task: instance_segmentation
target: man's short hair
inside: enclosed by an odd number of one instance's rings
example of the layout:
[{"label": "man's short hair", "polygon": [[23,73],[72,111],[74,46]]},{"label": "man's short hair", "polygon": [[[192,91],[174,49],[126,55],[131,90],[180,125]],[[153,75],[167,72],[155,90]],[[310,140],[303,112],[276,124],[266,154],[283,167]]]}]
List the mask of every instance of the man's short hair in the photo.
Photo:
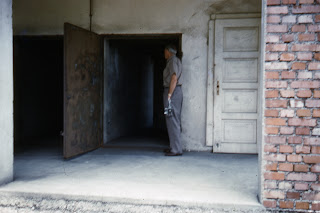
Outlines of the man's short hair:
[{"label": "man's short hair", "polygon": [[170,52],[174,54],[177,54],[177,50],[176,46],[172,44],[168,44],[165,48],[166,49]]}]

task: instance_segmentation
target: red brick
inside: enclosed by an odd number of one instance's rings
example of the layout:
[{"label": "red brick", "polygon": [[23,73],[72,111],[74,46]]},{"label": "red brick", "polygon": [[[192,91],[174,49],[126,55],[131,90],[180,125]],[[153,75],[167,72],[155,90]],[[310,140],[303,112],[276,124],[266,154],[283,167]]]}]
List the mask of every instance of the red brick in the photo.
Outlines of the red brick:
[{"label": "red brick", "polygon": [[288,32],[288,26],[286,25],[268,25],[267,28],[267,32],[270,33],[283,33]]},{"label": "red brick", "polygon": [[320,201],[320,193],[316,193],[313,192],[309,193],[304,193],[302,197],[303,200],[313,200]]},{"label": "red brick", "polygon": [[320,32],[320,25],[309,25],[308,27],[308,31],[311,32]]},{"label": "red brick", "polygon": [[288,68],[288,63],[284,62],[266,62],[265,65],[265,69],[268,70],[287,70]]},{"label": "red brick", "polygon": [[268,117],[277,117],[279,115],[279,111],[277,110],[265,110],[265,116]]},{"label": "red brick", "polygon": [[266,118],[266,125],[270,125],[281,126],[285,126],[286,124],[286,120],[281,118]]},{"label": "red brick", "polygon": [[277,182],[273,180],[265,180],[264,183],[264,187],[268,189],[277,189],[278,187],[277,186]]},{"label": "red brick", "polygon": [[304,101],[303,100],[291,99],[290,100],[290,107],[295,108],[299,108],[304,107]]},{"label": "red brick", "polygon": [[295,183],[295,190],[300,190],[304,191],[309,189],[308,183]]},{"label": "red brick", "polygon": [[287,135],[285,134],[289,135],[293,134],[294,130],[294,128],[292,127],[281,127],[280,130],[280,134],[282,134]]},{"label": "red brick", "polygon": [[298,17],[298,23],[312,23],[313,21],[313,19],[312,15],[302,15]]},{"label": "red brick", "polygon": [[320,165],[318,164],[316,164],[311,167],[311,172],[320,173]]},{"label": "red brick", "polygon": [[265,60],[268,61],[277,61],[279,56],[278,57],[278,53],[266,53],[265,56]]},{"label": "red brick", "polygon": [[286,195],[287,199],[300,199],[300,193],[298,192],[287,192],[287,197]]},{"label": "red brick", "polygon": [[290,53],[283,53],[282,55],[281,53],[280,60],[283,61],[293,61],[295,58],[294,54]]},{"label": "red brick", "polygon": [[320,147],[318,146],[312,146],[312,149],[311,150],[312,154],[320,154]]},{"label": "red brick", "polygon": [[285,100],[266,100],[266,107],[271,108],[286,108],[287,106],[287,102],[289,101]]},{"label": "red brick", "polygon": [[309,119],[293,118],[289,118],[288,124],[290,125],[288,126],[313,126],[313,127],[317,125],[317,123],[316,119]]},{"label": "red brick", "polygon": [[318,41],[320,41],[320,34],[317,35]]},{"label": "red brick", "polygon": [[277,149],[275,145],[265,145],[264,148],[264,152],[274,152],[272,153],[277,152]]},{"label": "red brick", "polygon": [[311,62],[308,67],[309,70],[320,70],[320,63],[318,62]]},{"label": "red brick", "polygon": [[319,88],[320,86],[320,82],[318,81],[293,81],[291,84],[291,88]]},{"label": "red brick", "polygon": [[305,128],[299,127],[300,128],[296,128],[296,135],[310,135],[310,129],[309,128]]},{"label": "red brick", "polygon": [[316,108],[320,107],[320,100],[312,100],[308,99],[307,101],[306,99],[306,107],[309,107],[311,108],[318,107]]},{"label": "red brick", "polygon": [[311,115],[311,114],[310,110],[306,109],[298,109],[297,112],[297,116],[302,117],[310,117]]},{"label": "red brick", "polygon": [[[320,49],[320,45],[312,44],[294,44],[291,49],[293,51],[319,51]],[[285,51],[287,50],[282,50]]]},{"label": "red brick", "polygon": [[290,171],[288,172],[293,171],[293,164],[285,163],[280,163],[279,166],[279,171]]},{"label": "red brick", "polygon": [[281,110],[280,115],[280,117],[294,117],[294,110]]},{"label": "red brick", "polygon": [[293,90],[282,90],[280,91],[281,97],[285,97],[288,98],[290,97],[294,97],[295,93],[295,91]]},{"label": "red brick", "polygon": [[280,41],[280,36],[278,35],[267,35],[266,38],[266,43],[276,43]]},{"label": "red brick", "polygon": [[282,0],[282,4],[296,4],[296,1],[298,0]]},{"label": "red brick", "polygon": [[293,25],[292,28],[292,32],[305,32],[306,30],[306,26],[304,25]]},{"label": "red brick", "polygon": [[320,203],[312,203],[312,210],[320,210]]},{"label": "red brick", "polygon": [[[266,47],[266,51],[276,52],[283,51],[287,51],[288,49],[288,48],[287,44],[267,44]],[[301,47],[297,47],[297,49],[299,48],[303,48]],[[299,49],[298,51],[300,51]]]},{"label": "red brick", "polygon": [[279,96],[279,91],[277,90],[268,90],[270,91],[265,91],[265,97],[268,98],[275,98]]},{"label": "red brick", "polygon": [[315,39],[315,35],[313,34],[300,34],[298,37],[299,41],[314,41]]},{"label": "red brick", "polygon": [[320,138],[313,138],[307,137],[309,138],[304,138],[304,144],[307,145],[320,145]]},{"label": "red brick", "polygon": [[280,0],[268,0],[267,3],[267,5],[280,5]]},{"label": "red brick", "polygon": [[320,184],[311,184],[311,190],[316,191],[320,191]]},{"label": "red brick", "polygon": [[287,81],[267,81],[265,84],[266,88],[287,88],[288,86],[288,85]]},{"label": "red brick", "polygon": [[279,130],[279,128],[277,127],[265,127],[265,133],[268,134],[278,134]]},{"label": "red brick", "polygon": [[302,142],[302,137],[298,136],[293,136],[288,138],[288,143],[291,144],[301,144]]},{"label": "red brick", "polygon": [[320,117],[320,110],[316,109],[314,109],[313,112],[313,117]]},{"label": "red brick", "polygon": [[280,16],[276,15],[272,16],[268,16],[267,19],[267,23],[274,23],[272,24],[280,23]]},{"label": "red brick", "polygon": [[305,154],[309,154],[310,152],[310,146],[296,146],[296,153],[298,154],[302,154],[300,153]]},{"label": "red brick", "polygon": [[302,160],[302,156],[298,155],[288,155],[287,157],[287,161],[290,162],[301,162]]},{"label": "red brick", "polygon": [[281,78],[284,79],[295,79],[296,75],[296,73],[291,71],[282,71],[281,74]]},{"label": "red brick", "polygon": [[315,18],[315,22],[320,22],[320,15],[316,15]]},{"label": "red brick", "polygon": [[320,53],[315,53],[314,55],[314,59],[320,61]]},{"label": "red brick", "polygon": [[279,152],[282,153],[293,153],[293,147],[289,145],[280,145]]},{"label": "red brick", "polygon": [[316,98],[320,98],[320,90],[314,90],[314,92],[313,97]]},{"label": "red brick", "polygon": [[307,165],[298,164],[294,165],[294,171],[297,172],[308,172],[309,170],[309,166]]},{"label": "red brick", "polygon": [[267,13],[270,14],[287,14],[288,12],[288,7],[286,6],[276,6],[274,7],[268,7],[267,9]]},{"label": "red brick", "polygon": [[313,4],[314,2],[314,0],[299,0],[299,3],[302,4]]},{"label": "red brick", "polygon": [[276,208],[277,204],[277,201],[275,200],[264,200],[263,202],[263,206],[267,208]]},{"label": "red brick", "polygon": [[281,189],[289,190],[292,189],[292,184],[290,182],[282,181],[278,183],[280,184],[279,185],[278,188]]},{"label": "red brick", "polygon": [[298,53],[297,55],[297,59],[303,61],[311,61],[312,59],[312,53]]},{"label": "red brick", "polygon": [[266,164],[266,165],[265,167],[267,171],[277,171],[277,163],[268,163],[270,164]]},{"label": "red brick", "polygon": [[264,178],[270,180],[284,180],[285,176],[285,175],[284,173],[272,172],[265,172],[264,174]]},{"label": "red brick", "polygon": [[279,72],[265,72],[266,79],[279,79]]},{"label": "red brick", "polygon": [[298,78],[301,79],[311,79],[312,77],[312,72],[306,72],[300,71],[302,72],[298,72]]},{"label": "red brick", "polygon": [[282,36],[282,40],[284,43],[288,43],[294,41],[294,34],[283,34]]},{"label": "red brick", "polygon": [[318,5],[312,5],[314,6],[309,6],[293,7],[292,9],[292,13],[295,14],[313,13],[319,13],[320,11],[320,6]]},{"label": "red brick", "polygon": [[297,16],[293,15],[286,15],[288,16],[283,16],[282,19],[282,23],[296,23]]},{"label": "red brick", "polygon": [[295,70],[305,70],[306,68],[306,64],[302,62],[295,62],[294,64],[293,62],[292,69]]},{"label": "red brick", "polygon": [[283,191],[275,190],[271,190],[269,191],[264,191],[264,197],[268,199],[268,198],[271,199],[284,199],[285,197],[285,193]]},{"label": "red brick", "polygon": [[307,202],[296,202],[296,209],[301,209],[308,210],[309,208],[309,203]]},{"label": "red brick", "polygon": [[297,97],[304,98],[308,98],[312,96],[312,94],[311,90],[299,90],[297,93]]},{"label": "red brick", "polygon": [[304,156],[303,159],[305,163],[314,164],[320,163],[320,156]]},{"label": "red brick", "polygon": [[316,181],[317,177],[318,176],[314,174],[298,173],[289,173],[286,178],[288,180],[297,181],[301,181],[312,182]]},{"label": "red brick", "polygon": [[285,209],[293,209],[294,203],[291,201],[280,201],[279,204],[280,208]]},{"label": "red brick", "polygon": [[286,155],[280,154],[267,154],[269,155],[265,155],[264,158],[265,160],[269,161],[278,162],[282,162],[286,161]]}]

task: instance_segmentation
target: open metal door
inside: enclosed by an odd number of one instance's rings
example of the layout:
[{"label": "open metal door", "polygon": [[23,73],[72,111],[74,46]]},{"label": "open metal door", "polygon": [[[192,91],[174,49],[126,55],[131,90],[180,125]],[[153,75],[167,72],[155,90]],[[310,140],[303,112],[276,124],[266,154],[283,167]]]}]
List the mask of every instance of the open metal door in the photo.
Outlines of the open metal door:
[{"label": "open metal door", "polygon": [[64,158],[68,158],[91,151],[101,146],[102,139],[102,83],[103,78],[102,59],[102,41],[99,35],[73,25],[65,23],[64,28]]}]

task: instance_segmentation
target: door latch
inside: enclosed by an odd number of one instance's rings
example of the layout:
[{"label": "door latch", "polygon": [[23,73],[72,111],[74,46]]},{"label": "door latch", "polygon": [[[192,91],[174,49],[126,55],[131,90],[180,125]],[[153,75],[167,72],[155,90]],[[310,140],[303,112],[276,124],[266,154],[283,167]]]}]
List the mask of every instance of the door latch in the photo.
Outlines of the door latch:
[{"label": "door latch", "polygon": [[220,85],[218,80],[217,83],[217,95],[219,95]]}]

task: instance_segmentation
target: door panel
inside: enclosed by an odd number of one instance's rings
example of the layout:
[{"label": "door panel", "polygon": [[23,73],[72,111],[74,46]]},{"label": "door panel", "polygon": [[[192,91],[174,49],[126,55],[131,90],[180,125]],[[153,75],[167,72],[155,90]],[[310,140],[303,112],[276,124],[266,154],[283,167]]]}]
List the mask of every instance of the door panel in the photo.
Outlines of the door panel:
[{"label": "door panel", "polygon": [[102,141],[102,136],[101,132],[102,124],[102,70],[102,48],[101,39],[99,35],[73,25],[66,23],[64,27],[64,108],[64,157],[69,158],[95,149],[99,147]]},{"label": "door panel", "polygon": [[259,110],[259,103],[258,99],[259,89],[259,85],[260,39],[260,18],[253,18],[251,19],[222,19],[216,20],[215,29],[215,55],[214,110],[214,152],[237,153],[257,153],[257,126]]}]

